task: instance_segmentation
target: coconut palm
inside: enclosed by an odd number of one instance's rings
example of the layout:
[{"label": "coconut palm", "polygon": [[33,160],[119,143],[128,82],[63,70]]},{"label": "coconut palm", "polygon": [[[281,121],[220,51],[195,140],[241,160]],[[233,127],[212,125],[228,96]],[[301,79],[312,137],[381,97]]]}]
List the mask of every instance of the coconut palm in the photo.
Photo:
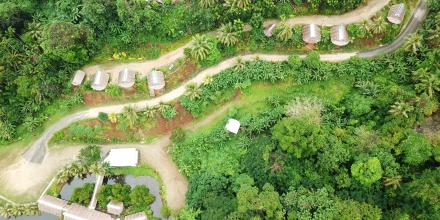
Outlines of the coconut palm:
[{"label": "coconut palm", "polygon": [[276,29],[277,35],[276,33],[277,38],[284,42],[285,42],[292,38],[293,37],[293,33],[292,29],[283,18],[282,20],[279,24]]},{"label": "coconut palm", "polygon": [[206,76],[203,82],[203,85],[208,85],[212,83],[213,81],[213,77],[211,76]]},{"label": "coconut palm", "polygon": [[238,57],[236,61],[235,68],[234,66],[235,70],[240,70],[244,68],[245,67],[245,63],[243,59],[240,57]]},{"label": "coconut palm", "polygon": [[149,118],[154,118],[155,114],[156,116],[157,110],[157,109],[153,107],[148,107],[144,109],[143,112],[144,115]]},{"label": "coconut palm", "polygon": [[61,171],[60,171],[57,176],[56,179],[56,183],[59,185],[61,185],[67,182],[70,178],[69,174],[65,169]]},{"label": "coconut palm", "polygon": [[122,114],[123,114],[125,118],[129,128],[132,129],[133,129],[137,121],[138,117],[136,110],[132,107],[126,106],[128,107],[125,107]]},{"label": "coconut palm", "polygon": [[418,92],[427,94],[430,97],[432,97],[434,93],[440,91],[440,80],[437,75],[431,74],[428,70],[427,68],[421,68],[414,72],[414,78],[417,82],[415,86],[415,87]]},{"label": "coconut palm", "polygon": [[28,27],[30,36],[35,40],[40,40],[42,36],[43,30],[42,24],[39,22],[32,21],[34,22],[30,23],[29,23]]},{"label": "coconut palm", "polygon": [[251,0],[226,0],[226,4],[232,8],[235,9],[245,9],[251,4]]},{"label": "coconut palm", "polygon": [[104,163],[96,162],[98,163],[94,163],[89,166],[89,171],[92,173],[100,175],[106,175],[110,173],[110,167],[108,163]]},{"label": "coconut palm", "polygon": [[118,119],[117,121],[118,117],[117,119],[117,114],[115,113],[110,113],[108,116],[110,122],[114,124],[117,123]]},{"label": "coconut palm", "polygon": [[388,24],[383,17],[379,17],[379,18],[373,21],[368,22],[367,29],[369,31],[370,31],[374,34],[380,34],[384,33],[388,25]]},{"label": "coconut palm", "polygon": [[199,0],[199,5],[205,8],[208,8],[214,6],[218,3],[218,0]]},{"label": "coconut palm", "polygon": [[217,39],[223,44],[227,46],[231,46],[237,44],[239,41],[239,32],[235,30],[232,23],[227,23],[229,24],[222,24],[222,25],[219,29]]},{"label": "coconut palm", "polygon": [[401,183],[402,177],[399,175],[395,176],[389,177],[384,177],[384,185],[387,186],[391,186],[395,189],[397,189],[400,185],[400,181]]},{"label": "coconut palm", "polygon": [[408,118],[408,113],[412,112],[414,109],[414,107],[407,103],[403,102],[395,102],[392,106],[391,104],[391,108],[389,111],[391,114],[397,117],[404,116],[402,117]]},{"label": "coconut palm", "polygon": [[12,215],[10,209],[11,205],[9,204],[4,205],[0,206],[0,216],[5,217],[3,218],[10,219],[8,218],[12,217]]},{"label": "coconut palm", "polygon": [[413,33],[413,34],[409,36],[405,42],[404,47],[405,51],[411,52],[413,53],[417,53],[417,52],[422,45],[422,37],[421,35],[417,33]]},{"label": "coconut palm", "polygon": [[192,83],[190,84],[188,84],[186,88],[186,94],[185,94],[190,100],[194,100],[200,97],[201,95],[201,90],[196,84]]},{"label": "coconut palm", "polygon": [[193,37],[193,41],[191,49],[191,56],[197,60],[198,61],[200,61],[204,59],[208,56],[209,52],[212,48],[212,44],[209,41],[208,37],[205,35],[200,35],[198,34]]}]

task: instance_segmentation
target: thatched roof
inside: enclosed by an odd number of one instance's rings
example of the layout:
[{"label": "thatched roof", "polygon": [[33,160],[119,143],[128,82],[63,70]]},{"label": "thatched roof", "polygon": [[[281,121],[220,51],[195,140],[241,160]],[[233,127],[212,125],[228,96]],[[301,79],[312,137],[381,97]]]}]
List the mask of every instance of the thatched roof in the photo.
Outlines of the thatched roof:
[{"label": "thatched roof", "polygon": [[107,205],[107,212],[114,215],[119,215],[123,212],[124,208],[124,206],[122,202],[112,201],[114,200],[110,201]]},{"label": "thatched roof", "polygon": [[341,24],[342,25],[336,25],[331,28],[331,39],[332,43],[338,46],[344,46],[348,44],[349,42],[348,32],[347,31],[345,26]]},{"label": "thatched roof", "polygon": [[138,212],[140,213],[133,214],[125,217],[124,220],[146,220],[148,219],[144,212]]},{"label": "thatched roof", "polygon": [[98,91],[102,91],[103,90],[107,87],[109,79],[109,75],[107,73],[103,73],[105,72],[99,70],[95,75],[91,86],[94,90]]},{"label": "thatched roof", "polygon": [[118,83],[119,86],[125,88],[129,88],[133,86],[135,82],[135,72],[133,71],[131,71],[127,68],[125,68],[125,69],[119,72]]},{"label": "thatched roof", "polygon": [[73,84],[71,85],[78,86],[82,83],[84,79],[86,74],[84,74],[86,73],[80,70],[77,70],[74,75],[73,79],[71,83]]},{"label": "thatched roof", "polygon": [[265,36],[268,37],[272,37],[274,29],[275,29],[276,25],[277,24],[273,24],[271,25],[266,29],[264,31]]},{"label": "thatched roof", "polygon": [[304,42],[311,44],[315,44],[319,42],[321,39],[321,34],[319,26],[315,24],[310,24],[303,26],[302,33],[302,37]]},{"label": "thatched roof", "polygon": [[165,86],[164,74],[162,72],[155,70],[153,70],[147,75],[148,85],[150,89],[157,90],[163,89]]},{"label": "thatched roof", "polygon": [[113,218],[108,214],[91,209],[85,207],[77,204],[73,204],[68,206],[66,212],[64,212],[64,220],[113,220]]},{"label": "thatched roof", "polygon": [[405,13],[405,7],[404,3],[399,3],[401,4],[398,4],[391,6],[390,10],[389,10],[387,18],[390,22],[395,24],[399,24],[403,21]]},{"label": "thatched roof", "polygon": [[37,201],[39,210],[42,212],[47,213],[61,217],[63,212],[65,211],[67,205],[67,201],[51,196],[48,195],[44,195]]}]

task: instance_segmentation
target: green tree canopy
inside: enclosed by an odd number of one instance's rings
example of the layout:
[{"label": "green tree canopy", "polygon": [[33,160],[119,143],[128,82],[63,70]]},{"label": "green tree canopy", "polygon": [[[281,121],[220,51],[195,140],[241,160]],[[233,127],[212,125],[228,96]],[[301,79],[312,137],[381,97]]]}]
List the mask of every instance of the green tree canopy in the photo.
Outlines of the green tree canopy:
[{"label": "green tree canopy", "polygon": [[351,166],[351,172],[354,178],[358,180],[361,184],[365,186],[369,186],[377,181],[382,178],[383,171],[379,159],[376,157],[370,157],[370,158],[357,161]]}]

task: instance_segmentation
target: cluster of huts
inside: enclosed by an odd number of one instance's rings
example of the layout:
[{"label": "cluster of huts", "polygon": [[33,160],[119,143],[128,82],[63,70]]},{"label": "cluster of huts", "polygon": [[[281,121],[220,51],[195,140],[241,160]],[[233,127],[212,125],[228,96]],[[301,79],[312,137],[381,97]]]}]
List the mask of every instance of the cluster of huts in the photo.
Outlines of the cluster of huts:
[{"label": "cluster of huts", "polygon": [[[331,27],[331,31],[330,36],[332,43],[338,46],[344,46],[348,44],[350,40],[349,39],[348,33],[344,24],[340,24]],[[315,24],[308,24],[303,26],[302,31],[302,38],[305,43],[310,44],[315,44],[321,41],[321,30],[319,26]],[[391,6],[387,16],[388,21],[394,24],[399,24],[403,21],[404,17],[405,9],[405,5],[402,3]],[[272,37],[274,31],[276,27],[276,24],[273,24],[264,30],[264,34],[268,37]]]},{"label": "cluster of huts", "polygon": [[[105,213],[100,211],[76,204],[68,204],[68,202],[62,199],[47,195],[43,195],[38,201],[38,207],[41,212],[48,213],[64,219],[65,220],[115,220],[123,211],[124,207],[122,203],[120,202],[111,201],[107,206],[107,212]],[[143,211],[135,214],[129,215],[124,218],[124,220],[147,220],[148,218]]]},{"label": "cluster of huts", "polygon": [[[150,96],[154,96],[163,93],[165,86],[165,81],[164,74],[160,71],[156,70],[152,70],[151,72],[147,74],[147,82],[149,89]],[[127,89],[131,88],[135,84],[136,78],[136,72],[128,69],[129,68],[125,68],[119,72],[118,76],[117,85],[122,88]],[[93,90],[98,91],[102,91],[106,89],[108,85],[110,79],[110,75],[99,69],[93,76],[91,86]],[[75,72],[72,82],[72,85],[77,86],[81,85],[85,78],[86,74],[83,70],[79,70]]]}]

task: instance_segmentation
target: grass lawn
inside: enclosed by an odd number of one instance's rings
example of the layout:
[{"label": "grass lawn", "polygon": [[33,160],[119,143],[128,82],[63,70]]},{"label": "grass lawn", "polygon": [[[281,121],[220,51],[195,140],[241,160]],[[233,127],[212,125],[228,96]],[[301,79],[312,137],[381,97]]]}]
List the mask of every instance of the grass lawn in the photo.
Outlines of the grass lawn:
[{"label": "grass lawn", "polygon": [[142,164],[136,167],[121,167],[113,168],[112,171],[113,171],[115,175],[132,175],[137,177],[138,176],[149,176],[153,177],[158,180],[160,180],[160,178],[156,171],[150,167],[144,164]]}]

